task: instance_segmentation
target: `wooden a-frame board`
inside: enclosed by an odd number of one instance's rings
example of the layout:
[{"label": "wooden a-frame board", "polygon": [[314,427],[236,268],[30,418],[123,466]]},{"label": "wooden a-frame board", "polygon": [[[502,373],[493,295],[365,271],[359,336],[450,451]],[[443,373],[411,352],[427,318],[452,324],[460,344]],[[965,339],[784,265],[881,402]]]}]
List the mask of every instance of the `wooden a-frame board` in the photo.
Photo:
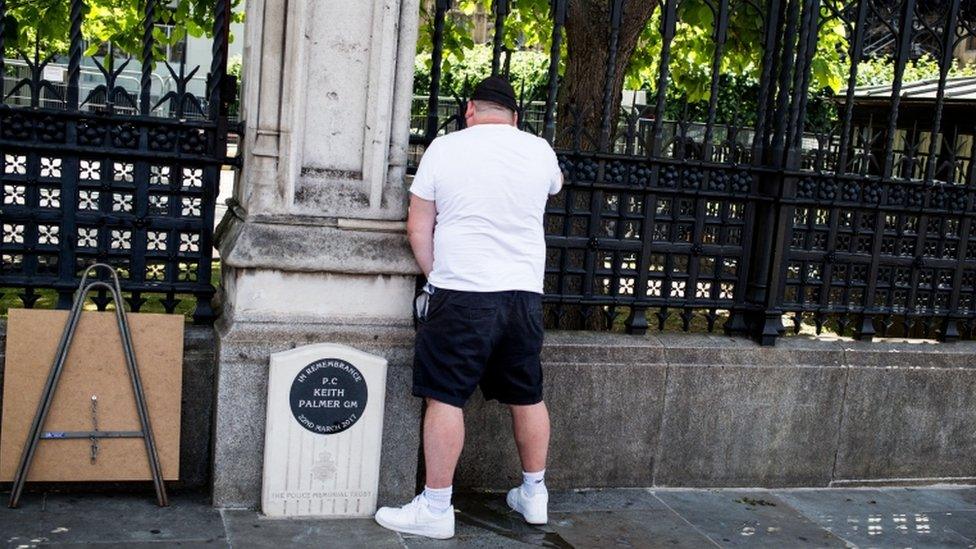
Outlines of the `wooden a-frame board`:
[{"label": "wooden a-frame board", "polygon": [[[82,312],[43,431],[92,431],[91,395],[98,396],[98,429],[104,431],[139,431],[140,427],[131,381],[126,370],[122,344],[114,312]],[[53,310],[10,309],[8,317],[5,365],[3,379],[2,425],[0,429],[0,481],[12,481],[68,316],[68,311]],[[164,480],[178,480],[184,319],[179,315],[129,313],[127,317]],[[152,480],[144,442],[142,438],[99,439],[97,462],[90,463],[90,439],[40,440],[27,481],[109,481]]]}]

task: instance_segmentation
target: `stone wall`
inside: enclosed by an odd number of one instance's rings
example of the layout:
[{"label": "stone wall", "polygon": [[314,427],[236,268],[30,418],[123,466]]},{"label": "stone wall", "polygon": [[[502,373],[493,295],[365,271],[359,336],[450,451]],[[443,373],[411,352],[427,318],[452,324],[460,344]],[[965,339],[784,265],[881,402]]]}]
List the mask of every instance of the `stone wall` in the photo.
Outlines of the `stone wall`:
[{"label": "stone wall", "polygon": [[[782,338],[775,348],[760,347],[745,339],[671,333],[644,337],[580,332],[549,332],[544,352],[547,401],[552,415],[553,437],[547,483],[556,488],[664,486],[822,486],[976,481],[976,343],[945,344]],[[267,367],[257,366],[270,353],[313,341],[337,341],[386,357],[390,362],[381,472],[381,504],[397,501],[415,489],[421,403],[410,395],[412,331],[363,327],[303,333],[307,341],[296,341],[275,322],[224,337],[225,395],[239,395],[249,415],[222,424],[237,426],[224,434],[223,480],[214,484],[224,506],[256,506],[260,492]],[[211,468],[211,433],[214,387],[214,331],[208,327],[186,326],[181,451],[181,487],[204,487]],[[518,481],[520,471],[506,408],[475,396],[466,409],[466,443],[456,477],[457,488],[506,488]]]},{"label": "stone wall", "polygon": [[[960,481],[976,481],[976,342],[950,344],[874,342],[783,337],[774,348],[760,347],[748,340],[711,336],[668,334],[635,338],[620,334],[548,333],[544,356],[547,398],[554,426],[547,482],[555,488],[623,486],[776,487]],[[485,404],[478,396],[466,410],[467,441],[455,483],[460,487],[507,488],[517,481],[520,472],[507,413],[499,404]]]},{"label": "stone wall", "polygon": [[[210,479],[211,445],[215,365],[215,337],[212,327],[187,325],[184,334],[184,359],[182,377],[182,412],[180,446],[180,481],[168,485],[175,489],[197,489],[207,487]],[[2,390],[6,343],[6,319],[0,319],[0,399],[2,399]]]}]

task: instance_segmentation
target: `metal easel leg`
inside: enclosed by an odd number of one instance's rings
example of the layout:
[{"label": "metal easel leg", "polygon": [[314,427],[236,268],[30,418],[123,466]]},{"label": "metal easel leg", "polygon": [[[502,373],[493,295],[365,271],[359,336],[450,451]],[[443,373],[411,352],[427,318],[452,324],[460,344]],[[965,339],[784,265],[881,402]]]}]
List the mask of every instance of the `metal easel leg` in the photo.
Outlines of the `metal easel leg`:
[{"label": "metal easel leg", "polygon": [[76,292],[75,300],[70,311],[68,319],[60,340],[53,365],[46,381],[37,410],[28,435],[15,476],[8,507],[13,508],[18,506],[19,501],[40,436],[40,432],[47,417],[51,402],[66,359],[68,350],[80,315],[84,298]]},{"label": "metal easel leg", "polygon": [[120,285],[116,273],[112,271],[114,282],[113,296],[116,302],[116,316],[121,338],[127,366],[134,394],[149,463],[159,506],[168,506],[168,500],[154,439],[144,393],[132,343],[131,336],[122,299]]}]

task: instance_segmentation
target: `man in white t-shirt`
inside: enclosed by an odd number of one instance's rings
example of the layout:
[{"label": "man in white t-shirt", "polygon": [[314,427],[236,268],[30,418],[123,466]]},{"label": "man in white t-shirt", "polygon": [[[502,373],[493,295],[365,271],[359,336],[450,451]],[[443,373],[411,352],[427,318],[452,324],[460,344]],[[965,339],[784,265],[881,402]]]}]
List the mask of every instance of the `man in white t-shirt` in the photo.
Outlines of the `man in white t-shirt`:
[{"label": "man in white t-shirt", "polygon": [[531,524],[546,524],[548,497],[544,480],[550,426],[542,392],[542,371],[539,357],[543,342],[542,301],[545,249],[543,218],[547,197],[561,190],[562,176],[553,148],[544,140],[517,129],[517,105],[511,84],[499,77],[490,77],[477,85],[466,108],[466,129],[437,138],[425,152],[411,187],[408,233],[414,255],[428,281],[419,311],[415,353],[413,394],[426,399],[423,435],[426,479],[424,492],[402,508],[382,507],[374,517],[380,525],[397,531],[446,539],[454,535],[454,515],[451,500],[453,475],[463,445],[464,431],[462,407],[479,385],[486,400],[497,400],[510,407],[515,438],[523,468],[523,484],[509,491],[506,502]]}]

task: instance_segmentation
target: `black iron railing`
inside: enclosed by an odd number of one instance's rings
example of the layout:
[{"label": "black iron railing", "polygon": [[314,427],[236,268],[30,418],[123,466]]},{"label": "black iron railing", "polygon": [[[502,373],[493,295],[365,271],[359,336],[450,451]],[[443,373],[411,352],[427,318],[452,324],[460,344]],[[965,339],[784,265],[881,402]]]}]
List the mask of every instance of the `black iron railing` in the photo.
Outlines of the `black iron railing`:
[{"label": "black iron railing", "polygon": [[[228,130],[227,107],[236,94],[236,82],[226,72],[231,0],[214,1],[212,54],[203,95],[197,96],[187,88],[201,68],[159,60],[153,31],[166,4],[157,0],[144,0],[140,53],[119,61],[113,51],[95,62],[103,82],[83,93],[79,83],[85,38],[81,30],[86,11],[84,0],[70,0],[70,36],[48,37],[37,35],[32,53],[20,52],[21,62],[27,66],[26,76],[2,85],[4,96],[0,108],[0,175],[3,189],[0,288],[16,288],[25,306],[33,306],[42,288],[57,290],[59,306],[68,307],[80,273],[89,263],[108,263],[117,269],[132,309],[138,312],[148,297],[158,298],[167,312],[175,309],[183,293],[196,298],[195,321],[208,322],[214,315],[210,302],[215,290],[211,283],[213,216],[221,167],[225,162]],[[46,80],[45,68],[55,61],[55,53],[47,53],[42,40],[69,40],[64,83]],[[164,69],[176,84],[167,93],[153,89],[154,69]],[[120,77],[130,64],[140,64],[137,91],[129,81],[123,87]],[[5,16],[5,3],[0,0],[0,20]],[[102,306],[108,301],[103,297],[95,300]],[[4,73],[0,54],[0,76]]]},{"label": "black iron railing", "polygon": [[[606,0],[608,12],[601,105],[573,105],[560,71],[569,0],[551,0],[550,79],[542,97],[523,98],[523,104],[544,100],[543,123],[522,125],[553,142],[565,174],[564,190],[549,202],[545,222],[548,248],[545,280],[547,324],[563,328],[608,328],[620,323],[630,333],[644,333],[648,327],[715,330],[751,336],[768,345],[791,328],[828,329],[862,338],[883,335],[935,336],[945,340],[972,336],[976,328],[976,170],[972,161],[976,148],[976,100],[946,97],[954,50],[976,31],[976,7],[964,1],[926,2],[911,0],[699,0],[711,13],[710,93],[695,111],[674,104],[681,91],[670,77],[671,54],[687,5],[677,0]],[[620,29],[650,5],[660,48],[656,80],[645,104],[619,108]],[[732,21],[755,20],[761,32],[756,98],[749,113],[722,113],[718,103]],[[809,107],[816,94],[811,75],[823,27],[841,23],[845,39],[837,47],[837,61],[848,66],[846,88],[832,99],[835,116],[826,129],[806,126]],[[430,22],[434,48],[425,130],[411,137],[419,151],[439,134],[461,128],[463,116],[442,117],[440,106],[444,21],[452,6],[450,0],[437,0]],[[894,74],[888,92],[866,99],[856,85],[867,46],[877,55],[891,56]],[[922,51],[934,55],[940,70],[927,92],[911,99],[901,97],[906,64]],[[492,72],[498,74],[506,18],[520,3],[496,0]]]}]

